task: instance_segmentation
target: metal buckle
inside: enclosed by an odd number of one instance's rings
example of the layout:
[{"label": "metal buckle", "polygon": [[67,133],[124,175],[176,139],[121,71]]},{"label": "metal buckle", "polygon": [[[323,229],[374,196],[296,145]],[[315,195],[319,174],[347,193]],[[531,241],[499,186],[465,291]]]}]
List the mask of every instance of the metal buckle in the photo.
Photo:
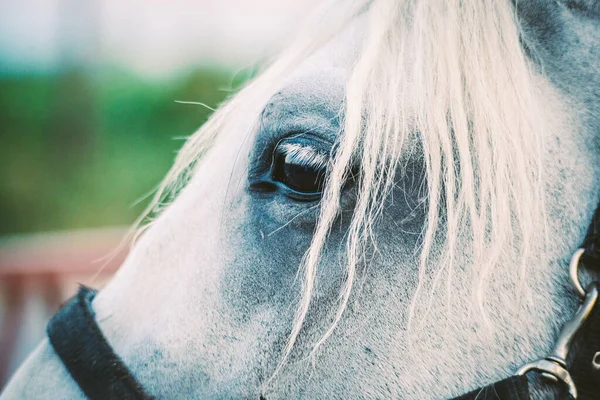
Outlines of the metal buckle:
[{"label": "metal buckle", "polygon": [[566,385],[570,396],[574,399],[577,399],[577,389],[567,369],[567,359],[571,346],[576,335],[587,319],[594,307],[598,298],[599,292],[599,286],[597,282],[591,283],[585,291],[578,280],[579,259],[585,250],[579,249],[573,255],[570,264],[570,280],[574,290],[582,301],[582,303],[572,319],[563,326],[553,349],[550,354],[544,358],[538,360],[527,364],[523,366],[516,371],[516,375],[523,375],[530,371],[536,371],[541,372],[543,376],[555,382],[560,381]]}]

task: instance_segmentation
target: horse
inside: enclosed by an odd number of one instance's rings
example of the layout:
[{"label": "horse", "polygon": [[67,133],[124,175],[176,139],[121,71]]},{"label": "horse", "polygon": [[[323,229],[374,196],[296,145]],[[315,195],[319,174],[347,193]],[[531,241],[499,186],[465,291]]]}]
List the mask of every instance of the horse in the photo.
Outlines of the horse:
[{"label": "horse", "polygon": [[[293,40],[265,69],[222,105],[196,133],[188,138],[144,216],[130,254],[113,279],[91,302],[96,322],[108,343],[147,393],[155,398],[345,398],[435,399],[452,397],[513,374],[517,367],[549,352],[561,327],[578,306],[568,283],[568,259],[583,239],[600,195],[600,3],[590,0],[343,0],[325,2]],[[22,365],[3,392],[2,399],[61,399],[85,397],[46,338]],[[543,388],[531,397],[543,398],[556,388]]]}]

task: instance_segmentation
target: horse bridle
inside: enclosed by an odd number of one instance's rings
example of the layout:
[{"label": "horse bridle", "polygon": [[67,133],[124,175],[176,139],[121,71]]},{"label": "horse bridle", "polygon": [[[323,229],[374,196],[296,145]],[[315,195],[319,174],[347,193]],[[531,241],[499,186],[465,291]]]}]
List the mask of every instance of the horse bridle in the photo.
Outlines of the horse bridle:
[{"label": "horse bridle", "polygon": [[[595,307],[600,289],[600,282],[593,282],[584,289],[578,279],[578,270],[582,265],[600,272],[600,208],[599,204],[582,247],[574,253],[570,265],[570,279],[574,290],[582,303],[572,319],[564,325],[553,350],[550,355],[522,366],[513,376],[461,396],[453,400],[530,400],[529,380],[525,374],[534,371],[538,372],[550,382],[558,382],[562,391],[558,398],[586,400],[600,399],[600,307]],[[152,399],[136,379],[108,342],[95,319],[92,302],[97,292],[82,285],[77,295],[71,300],[52,318],[47,327],[49,341],[64,365],[81,390],[88,398],[101,400],[126,399]],[[576,351],[570,352],[574,340],[577,335],[578,341]]]}]

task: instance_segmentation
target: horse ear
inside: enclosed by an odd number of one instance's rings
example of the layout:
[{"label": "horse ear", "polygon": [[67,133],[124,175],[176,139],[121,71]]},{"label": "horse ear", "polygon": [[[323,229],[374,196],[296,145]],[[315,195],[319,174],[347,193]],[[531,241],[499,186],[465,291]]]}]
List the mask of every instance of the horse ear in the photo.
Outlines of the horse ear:
[{"label": "horse ear", "polygon": [[593,17],[600,17],[600,0],[561,0],[565,5],[569,9],[576,12],[580,12],[584,13],[588,16]]}]

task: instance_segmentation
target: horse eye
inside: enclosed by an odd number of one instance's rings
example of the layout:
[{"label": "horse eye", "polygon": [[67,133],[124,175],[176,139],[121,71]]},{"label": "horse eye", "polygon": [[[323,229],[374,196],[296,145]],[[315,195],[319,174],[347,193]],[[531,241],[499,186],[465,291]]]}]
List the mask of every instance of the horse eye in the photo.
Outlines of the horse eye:
[{"label": "horse eye", "polygon": [[322,192],[325,179],[328,161],[328,156],[320,152],[309,146],[288,143],[279,146],[275,151],[275,158],[272,173],[272,179],[282,183],[294,191],[303,194],[313,195]]}]

